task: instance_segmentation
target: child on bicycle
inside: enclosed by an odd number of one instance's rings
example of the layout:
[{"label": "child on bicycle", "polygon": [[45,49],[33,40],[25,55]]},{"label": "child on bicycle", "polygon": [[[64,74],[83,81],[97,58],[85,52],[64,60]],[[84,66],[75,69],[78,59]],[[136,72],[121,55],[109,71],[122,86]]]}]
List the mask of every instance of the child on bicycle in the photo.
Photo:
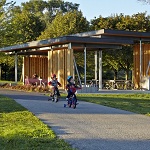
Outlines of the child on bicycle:
[{"label": "child on bicycle", "polygon": [[66,98],[67,101],[70,97],[70,96],[74,94],[74,95],[77,101],[77,99],[75,93],[77,88],[80,89],[77,85],[76,86],[74,80],[72,76],[68,76],[67,78],[68,84],[66,85],[66,89],[68,94]]},{"label": "child on bicycle", "polygon": [[56,77],[56,74],[52,74],[51,79],[52,80],[48,82],[48,84],[50,87],[50,97],[53,97],[54,93],[54,89],[56,88],[58,96],[60,96],[59,90],[58,89],[58,85],[61,86],[60,81],[59,83]]}]

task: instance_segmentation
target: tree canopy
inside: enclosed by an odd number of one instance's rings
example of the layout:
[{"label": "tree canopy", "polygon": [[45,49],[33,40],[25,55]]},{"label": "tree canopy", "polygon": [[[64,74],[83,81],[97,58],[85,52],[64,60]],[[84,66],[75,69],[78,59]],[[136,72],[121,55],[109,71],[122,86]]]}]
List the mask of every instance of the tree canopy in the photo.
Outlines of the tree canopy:
[{"label": "tree canopy", "polygon": [[150,5],[150,0],[137,0],[145,3],[149,3]]},{"label": "tree canopy", "polygon": [[64,14],[62,12],[58,13],[53,21],[47,25],[47,27],[44,32],[42,32],[41,36],[38,38],[41,39],[52,38],[61,36],[73,34],[87,31],[89,30],[89,23],[86,19],[86,18],[83,17],[82,12],[74,10]]}]

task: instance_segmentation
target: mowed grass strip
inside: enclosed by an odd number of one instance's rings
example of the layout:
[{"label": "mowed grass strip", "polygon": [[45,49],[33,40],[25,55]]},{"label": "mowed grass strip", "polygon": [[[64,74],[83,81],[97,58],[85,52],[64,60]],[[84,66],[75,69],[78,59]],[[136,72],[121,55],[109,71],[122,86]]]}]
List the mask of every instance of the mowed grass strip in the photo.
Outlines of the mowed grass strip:
[{"label": "mowed grass strip", "polygon": [[[92,93],[94,94],[77,94],[77,97],[79,104],[81,99],[81,101],[84,101],[89,102],[106,106],[120,109],[136,113],[141,114],[147,115],[150,116],[150,94],[137,93],[135,94],[98,94]],[[65,98],[66,96],[66,94],[62,94],[62,97]]]},{"label": "mowed grass strip", "polygon": [[150,116],[150,94],[142,94],[138,93],[140,94],[104,94],[79,94],[77,95],[78,99],[84,101],[98,104],[111,107],[116,108],[133,112]]},{"label": "mowed grass strip", "polygon": [[0,149],[3,150],[73,150],[70,145],[65,142],[64,140],[58,139],[53,131],[46,125],[37,118],[30,112],[19,104],[17,103],[13,100],[9,98],[0,95]]}]

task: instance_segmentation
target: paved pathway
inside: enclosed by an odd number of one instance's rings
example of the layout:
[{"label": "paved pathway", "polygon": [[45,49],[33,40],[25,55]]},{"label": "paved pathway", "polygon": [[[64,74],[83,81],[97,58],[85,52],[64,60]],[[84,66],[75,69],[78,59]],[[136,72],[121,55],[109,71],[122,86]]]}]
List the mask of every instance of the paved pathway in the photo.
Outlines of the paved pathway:
[{"label": "paved pathway", "polygon": [[69,108],[65,108],[62,106],[66,103],[63,99],[57,103],[52,102],[47,100],[47,96],[42,95],[42,94],[11,91],[0,89],[0,94],[8,96],[12,98],[32,112],[40,119],[45,123],[50,126],[59,137],[65,140],[72,145],[72,147],[76,148],[80,150],[150,150],[150,117],[116,109],[94,104],[79,101],[79,104],[76,109]]}]

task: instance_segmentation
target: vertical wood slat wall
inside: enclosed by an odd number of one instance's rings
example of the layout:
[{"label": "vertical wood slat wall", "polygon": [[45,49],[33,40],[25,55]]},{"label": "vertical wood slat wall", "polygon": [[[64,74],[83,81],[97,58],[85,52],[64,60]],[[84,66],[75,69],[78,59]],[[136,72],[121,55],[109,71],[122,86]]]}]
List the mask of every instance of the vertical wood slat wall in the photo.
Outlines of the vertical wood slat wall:
[{"label": "vertical wood slat wall", "polygon": [[67,76],[69,75],[73,76],[73,50],[63,49],[65,50],[61,50],[53,51],[53,50],[48,52],[48,80],[52,79],[51,78],[51,76],[54,72],[56,74],[59,81],[62,85],[63,90],[64,89],[67,83]]},{"label": "vertical wood slat wall", "polygon": [[74,71],[73,70],[74,67],[73,62],[73,52],[72,48],[71,50],[63,49],[65,50],[49,51],[48,54],[48,58],[46,57],[35,57],[37,56],[31,57],[24,57],[24,75],[26,75],[30,78],[32,78],[32,76],[35,72],[37,74],[44,79],[48,79],[49,82],[51,78],[51,76],[54,72],[56,74],[59,81],[62,85],[63,90],[64,89],[67,83],[67,76],[69,75],[73,76]]},{"label": "vertical wood slat wall", "polygon": [[24,60],[24,75],[26,75],[30,78],[32,78],[32,75],[36,73],[36,74],[40,76],[41,78],[46,79],[48,78],[48,73],[47,75],[48,71],[48,61],[47,57],[31,57],[27,56],[27,58],[25,55]]},{"label": "vertical wood slat wall", "polygon": [[[140,86],[140,46],[139,44],[135,44],[134,47],[133,55],[134,61],[133,59],[134,68],[133,79],[135,87],[135,88],[139,88]],[[150,44],[142,44],[142,76],[145,77],[146,75],[147,68],[150,60]],[[148,76],[150,76],[150,69],[148,72]]]}]

